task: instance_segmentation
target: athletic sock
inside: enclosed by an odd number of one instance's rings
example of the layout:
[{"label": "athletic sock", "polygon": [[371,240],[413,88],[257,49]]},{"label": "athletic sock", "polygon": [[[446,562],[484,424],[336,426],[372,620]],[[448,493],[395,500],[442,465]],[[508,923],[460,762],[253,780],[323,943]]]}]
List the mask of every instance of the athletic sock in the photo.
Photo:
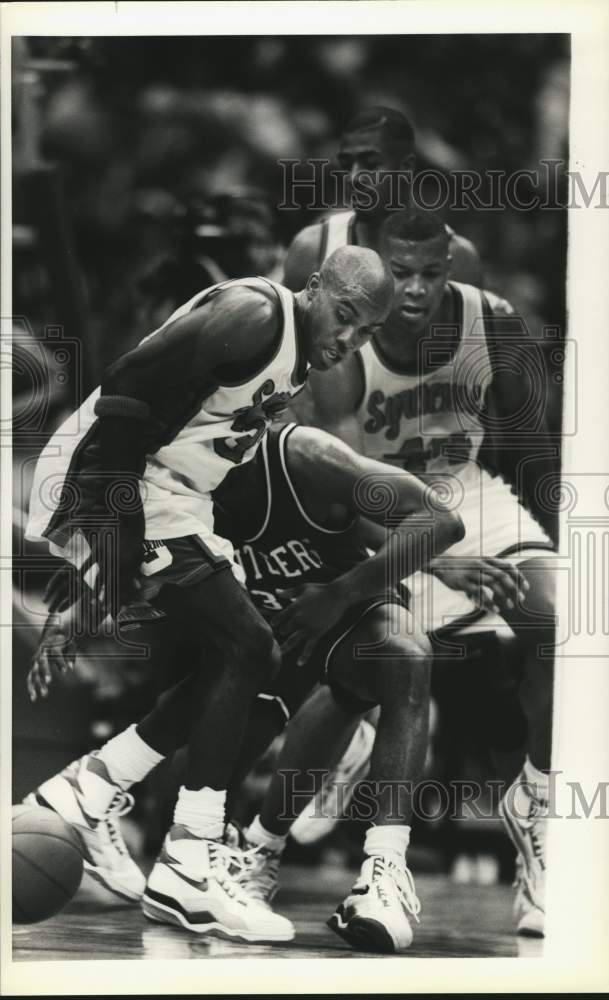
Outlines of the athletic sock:
[{"label": "athletic sock", "polygon": [[405,857],[410,838],[410,826],[406,825],[388,824],[384,825],[373,826],[367,830],[364,845],[364,853],[368,856],[387,856],[401,867],[405,866]]},{"label": "athletic sock", "polygon": [[248,842],[256,846],[262,846],[267,847],[274,852],[280,852],[284,849],[287,839],[287,835],[274,834],[268,831],[262,824],[258,813],[248,828],[244,831]]},{"label": "athletic sock", "polygon": [[182,786],[179,791],[178,798],[174,812],[174,824],[185,827],[189,832],[196,837],[204,839],[220,839],[224,834],[226,790],[216,790],[206,786],[199,790],[191,790]]},{"label": "athletic sock", "polygon": [[534,798],[542,801],[547,802],[549,797],[549,776],[535,767],[527,755],[523,767],[522,774],[527,785],[530,786],[530,792]]},{"label": "athletic sock", "polygon": [[135,725],[130,725],[127,729],[110,740],[102,747],[97,756],[102,760],[112,781],[124,790],[144,779],[150,771],[165,758],[143,741],[137,732]]}]

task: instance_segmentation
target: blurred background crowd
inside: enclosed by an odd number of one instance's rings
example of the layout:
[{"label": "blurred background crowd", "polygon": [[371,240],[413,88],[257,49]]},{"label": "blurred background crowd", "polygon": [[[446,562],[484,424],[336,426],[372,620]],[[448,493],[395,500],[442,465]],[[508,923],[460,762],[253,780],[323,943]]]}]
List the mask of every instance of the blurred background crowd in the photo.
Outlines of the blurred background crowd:
[{"label": "blurred background crowd", "polygon": [[[162,322],[175,306],[221,278],[258,274],[279,278],[286,248],[295,233],[322,213],[304,206],[311,193],[301,192],[299,209],[281,212],[282,158],[303,161],[296,176],[309,179],[311,158],[334,160],[342,126],[365,105],[384,104],[405,111],[415,127],[419,168],[444,172],[540,170],[540,161],[568,159],[569,51],[566,35],[463,36],[123,37],[14,39],[13,55],[13,256],[15,493],[15,799],[59,765],[128,722],[145,698],[147,661],[115,655],[80,657],[76,679],[43,707],[26,705],[24,679],[41,612],[40,593],[50,566],[22,543],[23,518],[35,456],[56,426],[99,381],[104,367]],[[488,211],[446,211],[446,221],[476,244],[482,258],[486,286],[509,299],[535,333],[547,324],[565,332],[566,212],[557,208],[520,211],[503,207]],[[473,756],[465,771],[484,773],[489,740],[480,710],[459,753]],[[436,771],[458,735],[450,718],[436,726]],[[550,422],[555,433],[560,429],[560,383],[551,388]],[[455,863],[460,851],[443,847],[430,864]],[[337,850],[344,859],[349,839],[342,830]],[[264,783],[260,774],[248,791],[255,799]],[[59,326],[69,347],[57,349]],[[506,869],[501,858],[485,877]],[[436,830],[427,841],[446,845]]]}]

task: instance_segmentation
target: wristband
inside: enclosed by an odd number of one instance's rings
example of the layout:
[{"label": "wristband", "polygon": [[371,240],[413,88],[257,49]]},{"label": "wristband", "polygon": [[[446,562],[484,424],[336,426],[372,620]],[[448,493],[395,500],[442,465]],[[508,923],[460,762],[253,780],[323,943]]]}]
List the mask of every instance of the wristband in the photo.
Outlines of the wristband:
[{"label": "wristband", "polygon": [[125,417],[136,420],[145,421],[150,418],[150,409],[147,403],[141,401],[128,396],[112,395],[101,395],[97,400],[94,407],[94,412],[99,417]]}]

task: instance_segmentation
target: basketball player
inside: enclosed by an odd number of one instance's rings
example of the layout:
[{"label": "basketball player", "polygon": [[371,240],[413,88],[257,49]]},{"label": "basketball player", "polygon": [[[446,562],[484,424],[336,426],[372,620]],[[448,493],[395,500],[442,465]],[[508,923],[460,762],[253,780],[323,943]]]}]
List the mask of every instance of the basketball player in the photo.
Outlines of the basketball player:
[{"label": "basketball player", "polygon": [[[495,471],[503,462],[515,469],[528,452],[504,446],[495,428],[502,427],[522,442],[522,415],[540,387],[527,385],[521,374],[512,375],[514,324],[512,307],[494,295],[448,279],[451,262],[449,238],[441,222],[432,214],[396,212],[383,226],[378,250],[394,275],[395,295],[392,313],[380,333],[332,373],[310,384],[315,406],[312,419],[370,457],[404,467],[443,487],[455,500],[466,527],[465,539],[408,583],[413,595],[413,610],[428,633],[472,619],[480,607],[494,607],[515,633],[525,667],[521,696],[529,730],[526,760],[522,774],[506,796],[502,807],[505,824],[518,849],[520,878],[515,906],[519,932],[543,934],[544,849],[550,761],[552,676],[551,652],[554,641],[554,561],[550,539]],[[320,706],[302,708],[301,732],[313,731]],[[554,470],[542,455],[535,465],[536,482]],[[304,741],[300,766],[307,768],[307,751]]]},{"label": "basketball player", "polygon": [[[206,289],[175,312],[166,323],[108,369],[101,385],[54,435],[39,459],[33,483],[27,538],[48,541],[50,550],[78,568],[82,582],[95,588],[97,620],[116,615],[138,595],[146,602],[167,581],[181,588],[182,612],[216,653],[213,667],[206,663],[205,695],[197,704],[197,719],[189,734],[187,777],[178,797],[173,826],[147,884],[161,898],[169,919],[202,933],[217,932],[248,940],[291,938],[291,925],[241,892],[231,872],[243,867],[237,853],[223,843],[225,790],[238,758],[248,717],[257,693],[275,672],[280,658],[273,634],[232,571],[232,545],[214,532],[211,492],[234,466],[252,458],[273,417],[304,384],[309,367],[326,370],[362,344],[388,313],[393,287],[387,270],[373,250],[345,247],[330,258],[297,295],[265,279],[242,279]],[[103,756],[87,755],[44,785],[43,799],[99,845],[112,838],[114,809],[124,798],[122,787],[161,758],[132,728],[111,741]],[[132,896],[142,895],[142,876],[131,862]]]},{"label": "basketball player", "polygon": [[[378,703],[381,713],[372,768],[376,825],[367,838],[363,878],[369,877],[372,892],[357,920],[361,943],[391,951],[404,949],[413,938],[409,920],[417,917],[419,906],[404,858],[411,808],[404,783],[417,784],[426,750],[429,707],[429,646],[413,629],[397,585],[404,572],[415,571],[431,553],[439,553],[463,534],[459,517],[444,509],[436,494],[410,474],[362,457],[323,431],[291,425],[269,432],[254,460],[232,470],[214,494],[219,509],[215,527],[237,546],[235,555],[256,606],[282,639],[283,663],[277,678],[259,697],[236,770],[246,773],[319,680],[327,684],[345,723]],[[152,753],[164,755],[183,744],[183,734],[196,719],[196,692],[202,680],[195,673],[166,693],[135,730],[152,764]],[[244,838],[248,861],[239,880],[252,896],[268,906],[275,883],[269,884],[269,869],[278,864],[285,837],[267,831],[257,816]],[[122,843],[113,818],[114,838],[100,845],[100,830],[87,836],[97,842],[98,863],[87,868],[116,892],[130,888],[128,867],[137,867],[117,846]],[[64,670],[61,649],[44,639],[27,683],[32,696],[47,693],[51,664]],[[362,514],[383,523],[390,513],[395,528],[392,535],[371,559],[359,539],[357,516]],[[167,920],[168,899],[155,887],[154,873],[144,894],[144,911],[154,919]],[[320,730],[319,759],[334,751],[341,730]],[[177,599],[169,613],[176,636],[187,626],[171,580],[167,586]],[[50,802],[57,778],[43,784],[31,801]],[[381,643],[382,656],[357,655],[357,648]],[[102,748],[95,760],[113,762],[113,741]],[[391,788],[404,790],[401,808],[391,795]]]},{"label": "basketball player", "polygon": [[[410,181],[416,166],[414,129],[409,120],[398,110],[381,106],[374,106],[361,111],[347,124],[341,137],[338,157],[339,167],[348,172],[352,211],[335,213],[321,223],[307,227],[297,234],[290,247],[284,265],[284,283],[295,291],[303,286],[303,281],[336,246],[359,245],[377,249],[380,231],[390,212],[409,207]],[[481,269],[479,256],[474,245],[448,227],[450,253],[452,260],[451,271],[452,279],[481,286]],[[398,174],[402,180],[398,186]]]}]

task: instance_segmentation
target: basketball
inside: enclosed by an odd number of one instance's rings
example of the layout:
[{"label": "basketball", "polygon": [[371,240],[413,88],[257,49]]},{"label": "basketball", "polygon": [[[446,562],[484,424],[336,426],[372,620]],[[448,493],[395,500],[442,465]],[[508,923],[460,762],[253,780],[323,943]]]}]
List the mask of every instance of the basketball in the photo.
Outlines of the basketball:
[{"label": "basketball", "polygon": [[13,921],[18,924],[33,923],[49,918],[59,912],[75,894],[80,884],[83,872],[83,862],[77,834],[52,810],[42,807],[26,805],[13,807],[12,818],[12,905]]}]

